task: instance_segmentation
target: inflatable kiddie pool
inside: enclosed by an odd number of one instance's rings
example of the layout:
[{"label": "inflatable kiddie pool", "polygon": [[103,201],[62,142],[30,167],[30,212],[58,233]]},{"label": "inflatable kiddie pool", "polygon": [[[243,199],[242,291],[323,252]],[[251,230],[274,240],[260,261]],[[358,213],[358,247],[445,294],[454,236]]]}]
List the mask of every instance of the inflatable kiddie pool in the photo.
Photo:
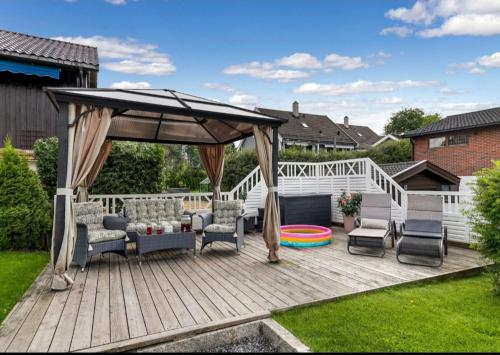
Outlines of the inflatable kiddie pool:
[{"label": "inflatable kiddie pool", "polygon": [[331,243],[332,237],[332,233],[331,229],[322,226],[310,225],[283,225],[281,228],[281,238],[280,245],[284,246],[300,248],[323,246]]}]

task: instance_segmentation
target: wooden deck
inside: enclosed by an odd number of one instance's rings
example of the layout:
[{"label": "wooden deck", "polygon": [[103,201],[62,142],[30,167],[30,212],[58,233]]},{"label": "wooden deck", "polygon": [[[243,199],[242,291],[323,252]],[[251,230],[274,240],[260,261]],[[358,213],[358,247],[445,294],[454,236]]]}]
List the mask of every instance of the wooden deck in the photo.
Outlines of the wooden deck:
[{"label": "wooden deck", "polygon": [[266,262],[267,253],[261,235],[246,235],[246,246],[238,256],[232,246],[214,242],[213,249],[206,248],[202,256],[193,257],[192,253],[183,254],[176,251],[152,254],[140,266],[132,251],[128,260],[114,255],[93,257],[84,273],[75,267],[70,271],[75,281],[71,290],[56,293],[50,291],[50,268],[43,272],[3,323],[0,333],[0,351],[40,352],[57,351],[115,351],[131,349],[269,316],[270,311],[301,305],[398,284],[447,275],[453,273],[477,269],[481,264],[477,252],[450,246],[449,254],[441,268],[418,267],[399,264],[396,260],[394,250],[390,248],[384,258],[353,256],[347,253],[345,236],[341,229],[334,228],[334,244],[325,247],[300,250],[285,248],[281,250],[282,263],[273,266]]}]

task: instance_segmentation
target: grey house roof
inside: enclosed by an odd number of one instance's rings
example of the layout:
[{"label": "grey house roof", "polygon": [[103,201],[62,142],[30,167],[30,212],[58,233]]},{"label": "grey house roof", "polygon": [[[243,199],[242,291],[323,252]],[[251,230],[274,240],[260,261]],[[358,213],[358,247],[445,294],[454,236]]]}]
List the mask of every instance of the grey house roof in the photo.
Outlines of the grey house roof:
[{"label": "grey house roof", "polygon": [[438,121],[432,123],[424,127],[408,132],[403,135],[405,137],[412,137],[444,132],[480,127],[500,125],[500,107],[490,109],[472,112],[461,114],[448,116]]},{"label": "grey house roof", "polygon": [[333,144],[335,136],[338,144],[349,145],[355,146],[356,142],[337,126],[328,116],[304,113],[300,113],[298,118],[293,115],[294,112],[262,108],[256,108],[257,111],[270,116],[289,120],[279,127],[279,133],[283,138],[291,140],[319,143]]},{"label": "grey house roof", "polygon": [[335,123],[358,144],[358,148],[365,149],[369,148],[375,143],[379,141],[382,137],[377,134],[370,128],[366,126],[362,126],[354,125],[349,124],[347,129],[343,123]]},{"label": "grey house roof", "polygon": [[408,162],[389,163],[383,164],[379,164],[379,167],[391,177],[424,161],[406,161]]},{"label": "grey house roof", "polygon": [[77,67],[83,67],[89,69],[98,70],[99,62],[98,57],[97,48],[73,43],[56,40],[19,33],[0,29],[0,57],[5,57],[36,61],[40,63],[61,65]]}]

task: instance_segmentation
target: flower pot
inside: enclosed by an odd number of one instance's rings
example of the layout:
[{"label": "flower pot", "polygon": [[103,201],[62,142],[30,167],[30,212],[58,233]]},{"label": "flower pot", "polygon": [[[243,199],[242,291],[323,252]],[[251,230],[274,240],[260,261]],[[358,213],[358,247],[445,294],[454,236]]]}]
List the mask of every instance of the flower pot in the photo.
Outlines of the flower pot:
[{"label": "flower pot", "polygon": [[345,234],[351,232],[354,228],[354,222],[356,217],[354,216],[348,216],[344,214],[343,213],[343,218]]}]

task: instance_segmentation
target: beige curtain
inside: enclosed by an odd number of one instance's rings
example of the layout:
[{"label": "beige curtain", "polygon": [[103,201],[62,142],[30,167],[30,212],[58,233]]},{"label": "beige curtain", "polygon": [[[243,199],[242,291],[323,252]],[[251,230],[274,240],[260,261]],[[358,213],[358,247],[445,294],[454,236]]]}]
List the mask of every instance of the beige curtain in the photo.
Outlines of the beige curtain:
[{"label": "beige curtain", "polygon": [[263,237],[269,250],[268,258],[270,262],[279,262],[279,257],[277,253],[279,248],[280,240],[280,219],[275,192],[277,192],[276,188],[273,184],[272,155],[272,150],[271,127],[267,126],[258,126],[254,125],[253,129],[256,145],[256,149],[257,157],[263,178],[268,189],[265,206],[263,226]]},{"label": "beige curtain", "polygon": [[78,187],[77,194],[77,202],[84,202],[88,201],[88,190],[95,180],[101,170],[109,155],[111,151],[112,145],[112,140],[107,139],[102,146],[96,161],[95,162],[88,175]]},{"label": "beige curtain", "polygon": [[[106,108],[96,108],[92,110],[83,105],[75,110],[74,105],[70,105],[68,136],[68,158],[66,187],[63,189],[58,189],[58,195],[65,195],[65,226],[63,239],[57,260],[53,260],[54,270],[54,275],[52,285],[52,289],[57,290],[64,290],[74,281],[66,274],[72,261],[76,237],[76,225],[72,203],[72,196],[73,192],[77,187],[85,184],[88,177],[99,164],[96,165],[102,150],[111,121],[112,109]],[[80,116],[80,113],[84,113],[74,125],[74,118]],[[52,249],[52,259],[54,259],[54,252]]]},{"label": "beige curtain", "polygon": [[212,200],[221,200],[221,183],[223,175],[224,159],[224,145],[218,144],[220,145],[199,145],[198,149],[201,160],[208,177],[213,187],[213,196]]}]

